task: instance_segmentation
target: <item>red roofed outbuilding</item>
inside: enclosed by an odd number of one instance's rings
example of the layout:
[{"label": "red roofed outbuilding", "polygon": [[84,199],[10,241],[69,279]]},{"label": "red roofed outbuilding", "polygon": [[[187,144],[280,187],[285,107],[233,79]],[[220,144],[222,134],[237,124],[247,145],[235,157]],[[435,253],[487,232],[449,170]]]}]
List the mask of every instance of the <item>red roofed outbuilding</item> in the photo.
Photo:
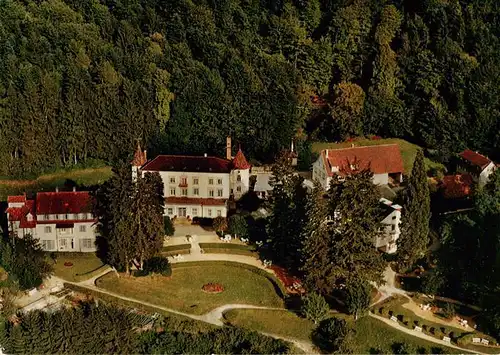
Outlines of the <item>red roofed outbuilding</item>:
[{"label": "red roofed outbuilding", "polygon": [[318,180],[326,190],[329,186],[329,183],[332,176],[337,175],[342,175],[347,171],[369,169],[373,174],[373,183],[379,185],[386,185],[391,183],[398,184],[402,181],[404,171],[403,162],[399,146],[395,144],[364,146],[336,149],[326,149],[321,152],[319,158],[313,165],[313,179]]},{"label": "red roofed outbuilding", "polygon": [[460,153],[459,155],[462,161],[462,165],[465,170],[473,176],[478,179],[478,183],[480,186],[484,185],[489,181],[489,177],[497,168],[496,164],[487,157],[477,152],[467,149]]}]

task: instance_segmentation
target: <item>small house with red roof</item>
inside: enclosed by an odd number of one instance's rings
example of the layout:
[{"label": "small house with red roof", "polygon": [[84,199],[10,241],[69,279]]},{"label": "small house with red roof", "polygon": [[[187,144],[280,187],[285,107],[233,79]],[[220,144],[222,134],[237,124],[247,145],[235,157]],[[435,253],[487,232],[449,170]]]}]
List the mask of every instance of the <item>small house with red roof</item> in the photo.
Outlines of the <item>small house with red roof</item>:
[{"label": "small house with red roof", "polygon": [[232,156],[231,138],[228,137],[226,143],[226,158],[205,155],[201,156],[173,155],[159,155],[150,161],[146,161],[146,153],[138,146],[131,163],[133,176],[139,173],[158,172],[162,179],[164,186],[165,208],[165,215],[180,218],[214,218],[219,216],[226,217],[228,210],[228,200],[239,200],[249,189],[250,165],[240,147],[235,156]]},{"label": "small house with red roof", "polygon": [[459,155],[461,159],[463,168],[469,173],[477,179],[479,186],[485,185],[489,180],[490,175],[496,170],[496,164],[487,157],[477,152],[472,151],[467,149],[460,153]]},{"label": "small house with red roof", "polygon": [[346,171],[369,169],[373,174],[373,183],[379,185],[398,184],[402,182],[404,169],[403,162],[400,150],[398,144],[385,144],[387,145],[363,146],[351,146],[350,148],[332,149],[326,149],[322,151],[318,159],[313,165],[313,180],[319,181],[325,189],[329,188],[331,178],[335,175],[341,175]]},{"label": "small house with red roof", "polygon": [[38,192],[33,199],[28,199],[26,195],[12,196],[7,197],[8,207],[6,211],[10,232],[21,238],[28,234],[39,240],[41,247],[46,251],[91,252],[95,251],[96,225],[96,220],[92,212],[91,196],[85,191],[77,191],[61,192],[57,190],[53,192]]}]

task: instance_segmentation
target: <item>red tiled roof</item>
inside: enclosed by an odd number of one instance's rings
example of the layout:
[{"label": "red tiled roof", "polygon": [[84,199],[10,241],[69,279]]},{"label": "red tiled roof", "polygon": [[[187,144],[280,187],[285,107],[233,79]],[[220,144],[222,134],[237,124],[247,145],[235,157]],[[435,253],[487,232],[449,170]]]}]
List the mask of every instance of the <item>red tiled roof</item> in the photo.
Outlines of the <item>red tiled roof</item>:
[{"label": "red tiled roof", "polygon": [[445,198],[460,198],[468,196],[472,191],[473,179],[470,174],[458,174],[456,175],[452,175],[444,176],[441,182],[440,188]]},{"label": "red tiled roof", "polygon": [[326,158],[328,174],[332,176],[331,167],[348,168],[347,164],[352,163],[356,161],[360,166],[359,169],[364,169],[369,168],[374,174],[391,173],[404,173],[403,162],[398,144],[391,144],[389,145],[383,145],[356,147],[340,149],[328,149],[328,157],[325,156],[326,151],[322,151],[322,155]]},{"label": "red tiled roof", "polygon": [[10,203],[24,203],[26,200],[26,196],[24,193],[23,195],[13,196],[8,196],[7,198],[7,202]]},{"label": "red tiled roof", "polygon": [[133,159],[131,163],[134,166],[139,166],[139,167],[145,164],[147,160],[146,157],[145,150],[144,152],[142,151],[139,143],[138,142],[137,146]]},{"label": "red tiled roof", "polygon": [[22,206],[24,207],[10,207],[6,209],[6,213],[8,213],[9,221],[20,221],[24,213],[23,210],[26,207]]},{"label": "red tiled roof", "polygon": [[239,149],[236,155],[233,159],[232,164],[233,164],[233,168],[236,169],[242,170],[249,169],[251,166],[247,161],[241,149]]},{"label": "red tiled roof", "polygon": [[459,155],[470,163],[474,165],[478,166],[482,169],[486,168],[491,162],[491,160],[484,156],[478,153],[471,150],[466,150],[459,154]]},{"label": "red tiled roof", "polygon": [[231,161],[217,157],[189,156],[165,155],[160,155],[149,162],[145,164],[142,168],[143,171],[177,171],[210,173],[229,173],[231,170]]},{"label": "red tiled roof", "polygon": [[199,198],[177,197],[166,197],[165,200],[167,204],[179,204],[196,205],[217,206],[221,206],[226,205],[226,199],[204,198]]},{"label": "red tiled roof", "polygon": [[45,214],[88,213],[92,211],[91,197],[87,191],[80,191],[78,192],[38,192],[36,198],[36,214]]}]

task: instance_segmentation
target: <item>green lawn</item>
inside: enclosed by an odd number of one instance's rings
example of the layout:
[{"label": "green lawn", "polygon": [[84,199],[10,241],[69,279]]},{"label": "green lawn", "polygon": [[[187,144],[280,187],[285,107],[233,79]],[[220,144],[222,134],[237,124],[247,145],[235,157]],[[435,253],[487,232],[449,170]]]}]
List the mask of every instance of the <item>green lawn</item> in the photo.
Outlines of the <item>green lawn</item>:
[{"label": "green lawn", "polygon": [[81,186],[89,186],[104,183],[111,175],[111,167],[101,167],[99,168],[76,169],[67,171],[62,171],[54,173],[42,175],[33,180],[22,180],[0,179],[0,201],[6,200],[7,196],[10,195],[22,194],[24,192],[51,191],[58,187],[62,188],[67,180],[70,180]]},{"label": "green lawn", "polygon": [[[300,317],[289,311],[251,310],[231,310],[225,314],[225,319],[229,324],[242,327],[275,334],[307,341],[311,341],[310,336],[315,327],[314,323]],[[367,316],[358,320],[355,324],[355,340],[354,342],[357,346],[354,353],[393,353],[392,345],[398,343],[407,343],[413,345],[415,349],[424,348],[427,353],[438,353],[437,348],[443,349],[442,353],[461,353],[451,348],[444,348],[438,345],[401,332],[392,328],[378,320]],[[345,315],[339,315],[345,317]]]},{"label": "green lawn", "polygon": [[[410,174],[417,152],[420,147],[405,140],[396,138],[389,138],[387,139],[374,140],[368,139],[362,139],[351,142],[334,143],[324,142],[316,142],[312,144],[312,151],[318,154],[321,150],[328,149],[334,149],[347,148],[354,144],[357,146],[369,146],[387,144],[397,144],[399,145],[404,165],[405,173]],[[444,169],[443,165],[432,161],[426,158],[425,161],[427,169],[433,168]]]},{"label": "green lawn", "polygon": [[241,309],[237,309],[226,312],[224,315],[226,322],[232,325],[275,334],[307,341],[310,341],[310,335],[315,326],[313,322],[306,319],[302,318],[291,312],[286,310],[263,310]]},{"label": "green lawn", "polygon": [[[53,266],[54,270],[54,275],[71,282],[79,282],[90,278],[105,270],[105,264],[93,253],[60,253],[55,253],[57,256],[57,261],[55,264],[52,259],[48,257],[49,261]],[[73,266],[64,266],[65,262],[71,262]]]},{"label": "green lawn", "polygon": [[[110,291],[158,305],[193,314],[203,314],[221,305],[232,303],[247,304],[271,307],[283,307],[283,301],[279,294],[278,281],[271,275],[262,270],[247,265],[227,262],[195,262],[173,264],[171,277],[154,276],[138,277],[131,277],[123,276],[119,278],[112,272],[97,280],[97,286]],[[202,286],[208,283],[221,283],[224,287],[224,292],[217,294],[209,294],[202,291]]]}]

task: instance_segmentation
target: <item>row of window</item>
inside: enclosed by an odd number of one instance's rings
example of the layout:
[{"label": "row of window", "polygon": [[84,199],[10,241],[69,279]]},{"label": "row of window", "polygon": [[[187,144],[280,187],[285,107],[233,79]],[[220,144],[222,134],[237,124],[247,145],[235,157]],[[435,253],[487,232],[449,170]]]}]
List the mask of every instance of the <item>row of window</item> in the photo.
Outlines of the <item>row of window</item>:
[{"label": "row of window", "polygon": [[[66,249],[70,246],[70,249],[74,249],[75,247],[74,243],[74,239],[64,238],[60,239],[59,240],[59,247],[65,249]],[[55,244],[56,240],[40,240],[40,244],[43,250],[52,250],[56,248]],[[90,249],[94,248],[94,240],[95,239],[91,238],[80,239],[81,247],[84,249]]]},{"label": "row of window", "polygon": [[[223,197],[223,189],[218,189],[216,190],[212,189],[208,189],[208,196],[211,197],[215,197],[215,196],[219,197]],[[181,192],[181,196],[188,196],[188,189],[186,188],[181,188],[180,191]],[[192,195],[195,196],[199,196],[200,193],[199,188],[193,188],[192,191]],[[172,187],[170,189],[170,196],[176,196],[177,190],[176,188]],[[239,187],[237,188],[241,189],[237,191],[239,191],[242,189]]]},{"label": "row of window", "polygon": [[[193,217],[195,217],[199,216],[198,211],[199,213],[198,208],[193,207],[192,209],[191,207],[191,214],[188,214],[187,208],[178,208],[178,215],[181,217],[185,217],[189,215]],[[214,212],[212,209],[207,209],[207,216],[209,217],[218,216],[222,216],[222,210],[219,209]],[[167,215],[171,216],[174,215],[174,208],[172,207],[168,207],[167,210]]]},{"label": "row of window", "polygon": [[[59,228],[59,232],[62,233],[71,233],[73,232],[73,228]],[[48,234],[52,233],[52,227],[50,226],[46,226],[44,227],[44,231],[47,235]],[[85,232],[87,231],[86,225],[80,225],[79,227],[79,231],[84,233]]]},{"label": "row of window", "polygon": [[42,218],[42,220],[80,220],[92,219],[92,214],[88,213],[83,213],[79,214],[44,214]]},{"label": "row of window", "polygon": [[[208,180],[208,184],[213,186],[215,181],[217,185],[222,185],[223,183],[223,179],[221,178],[213,179],[215,178],[209,178]],[[179,179],[179,183],[183,185],[187,185],[188,181],[187,177],[182,177]],[[177,181],[177,177],[173,176],[169,178],[169,182],[174,185]],[[192,180],[192,184],[195,185],[199,185],[199,178],[197,177],[193,177]],[[242,178],[238,176],[239,182]]]}]

